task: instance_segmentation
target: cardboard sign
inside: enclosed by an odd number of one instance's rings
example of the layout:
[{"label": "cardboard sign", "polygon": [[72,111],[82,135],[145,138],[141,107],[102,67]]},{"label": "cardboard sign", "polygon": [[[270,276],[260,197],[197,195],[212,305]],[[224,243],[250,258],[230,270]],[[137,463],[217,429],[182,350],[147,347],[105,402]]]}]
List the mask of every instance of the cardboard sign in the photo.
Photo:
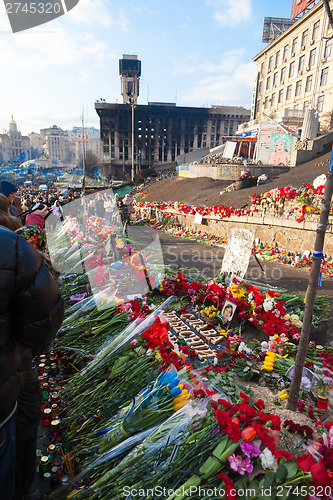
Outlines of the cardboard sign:
[{"label": "cardboard sign", "polygon": [[241,278],[245,276],[249,263],[253,247],[254,235],[251,231],[243,229],[234,228],[231,232],[230,238],[227,245],[221,268],[221,273],[232,274]]}]

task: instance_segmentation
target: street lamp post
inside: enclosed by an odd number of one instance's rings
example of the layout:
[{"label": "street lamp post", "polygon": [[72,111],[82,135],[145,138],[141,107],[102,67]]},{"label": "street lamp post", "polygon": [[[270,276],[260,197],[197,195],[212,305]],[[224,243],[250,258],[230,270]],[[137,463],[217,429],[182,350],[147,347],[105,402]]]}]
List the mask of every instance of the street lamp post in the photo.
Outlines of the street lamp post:
[{"label": "street lamp post", "polygon": [[131,142],[132,150],[132,160],[131,173],[131,177],[132,183],[134,180],[134,106],[134,100],[133,95],[130,99],[131,107],[131,114],[132,132]]}]

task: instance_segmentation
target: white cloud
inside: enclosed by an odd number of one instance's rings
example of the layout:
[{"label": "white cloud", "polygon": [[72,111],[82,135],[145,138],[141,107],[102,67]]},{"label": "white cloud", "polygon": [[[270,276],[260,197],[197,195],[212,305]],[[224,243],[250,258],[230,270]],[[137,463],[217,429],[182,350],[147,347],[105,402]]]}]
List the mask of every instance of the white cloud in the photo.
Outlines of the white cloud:
[{"label": "white cloud", "polygon": [[179,97],[184,104],[189,103],[200,105],[210,102],[220,103],[225,102],[239,102],[250,103],[252,94],[255,75],[256,71],[256,67],[254,63],[241,64],[235,68],[233,72],[206,76],[200,80],[190,89],[184,94]]},{"label": "white cloud", "polygon": [[195,73],[199,70],[199,66],[197,63],[198,58],[197,55],[192,55],[183,59],[173,61],[175,67],[173,73],[173,75],[190,75]]},{"label": "white cloud", "polygon": [[66,14],[64,18],[66,22],[88,27],[93,28],[100,26],[107,28],[119,29],[125,32],[129,31],[130,19],[126,14],[119,3],[119,8],[112,7],[112,15],[111,12],[109,0],[80,0],[78,5]]},{"label": "white cloud", "polygon": [[89,33],[73,33],[57,25],[51,33],[45,27],[45,31],[39,27],[36,36],[26,36],[26,33],[4,36],[0,37],[0,63],[3,69],[7,66],[11,67],[11,71],[13,71],[13,61],[16,69],[33,68],[40,70],[42,68],[45,72],[49,68],[60,67],[77,66],[83,63],[89,63],[93,65],[95,61],[110,59],[116,57],[111,52],[108,44]]},{"label": "white cloud", "polygon": [[115,22],[115,24],[122,29],[120,30],[125,32],[129,31],[130,25],[130,20],[128,16],[123,11],[119,13]]},{"label": "white cloud", "polygon": [[70,11],[66,15],[66,20],[74,22],[75,24],[86,25],[92,26],[101,25],[108,28],[114,23],[114,21],[110,13],[110,10],[107,4],[107,0],[80,0],[78,4]]},{"label": "white cloud", "polygon": [[196,62],[200,59],[198,55],[194,55],[174,62],[175,68],[172,75],[191,75],[197,73],[204,72],[205,74],[209,73],[224,72],[230,72],[234,70],[240,63],[245,52],[245,49],[236,49],[225,52],[220,60],[215,62],[209,61],[202,63]]},{"label": "white cloud", "polygon": [[252,6],[252,0],[206,0],[206,4],[213,6],[214,10],[214,18],[220,25],[225,26],[234,27],[251,18]]},{"label": "white cloud", "polygon": [[218,71],[221,72],[230,72],[236,68],[239,64],[245,52],[245,49],[236,49],[226,52],[222,57],[220,62],[216,63],[208,62],[200,65],[200,69],[207,73],[213,73]]}]

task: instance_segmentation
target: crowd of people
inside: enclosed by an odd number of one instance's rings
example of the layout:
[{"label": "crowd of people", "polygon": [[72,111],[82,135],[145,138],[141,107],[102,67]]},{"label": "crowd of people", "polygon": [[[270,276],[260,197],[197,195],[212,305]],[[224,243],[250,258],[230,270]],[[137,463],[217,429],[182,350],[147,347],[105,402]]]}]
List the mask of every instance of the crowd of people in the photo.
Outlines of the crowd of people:
[{"label": "crowd of people", "polygon": [[37,434],[40,418],[41,393],[35,368],[33,362],[34,357],[39,355],[50,345],[63,321],[64,307],[58,284],[59,273],[53,266],[48,256],[45,232],[45,220],[51,215],[50,220],[63,221],[65,213],[92,215],[105,218],[106,222],[112,224],[119,214],[124,225],[130,223],[133,207],[132,196],[113,196],[112,192],[97,193],[87,196],[85,200],[78,193],[58,195],[54,188],[43,193],[34,191],[27,192],[24,187],[19,188],[9,181],[0,181],[0,234],[2,249],[0,256],[0,357],[0,498],[8,500],[29,500],[41,498],[39,492],[30,493],[36,470],[36,452]]}]

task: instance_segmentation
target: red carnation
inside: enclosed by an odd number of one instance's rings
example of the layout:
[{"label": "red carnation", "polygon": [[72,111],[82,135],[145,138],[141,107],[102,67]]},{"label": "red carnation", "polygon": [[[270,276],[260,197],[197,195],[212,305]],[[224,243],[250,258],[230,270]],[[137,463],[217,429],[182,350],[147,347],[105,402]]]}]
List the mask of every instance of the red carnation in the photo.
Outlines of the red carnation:
[{"label": "red carnation", "polygon": [[279,460],[281,458],[285,458],[287,462],[288,461],[291,460],[295,457],[292,454],[286,451],[282,450],[277,450],[275,454],[275,458]]},{"label": "red carnation", "polygon": [[258,410],[263,410],[265,408],[265,404],[263,400],[261,399],[260,399],[256,401],[254,405]]},{"label": "red carnation", "polygon": [[236,442],[240,440],[241,434],[240,428],[238,424],[230,421],[227,425],[226,429],[225,430],[229,437],[233,442]]},{"label": "red carnation", "polygon": [[249,397],[245,394],[242,392],[239,393],[240,398],[242,398],[247,405],[249,402]]}]

